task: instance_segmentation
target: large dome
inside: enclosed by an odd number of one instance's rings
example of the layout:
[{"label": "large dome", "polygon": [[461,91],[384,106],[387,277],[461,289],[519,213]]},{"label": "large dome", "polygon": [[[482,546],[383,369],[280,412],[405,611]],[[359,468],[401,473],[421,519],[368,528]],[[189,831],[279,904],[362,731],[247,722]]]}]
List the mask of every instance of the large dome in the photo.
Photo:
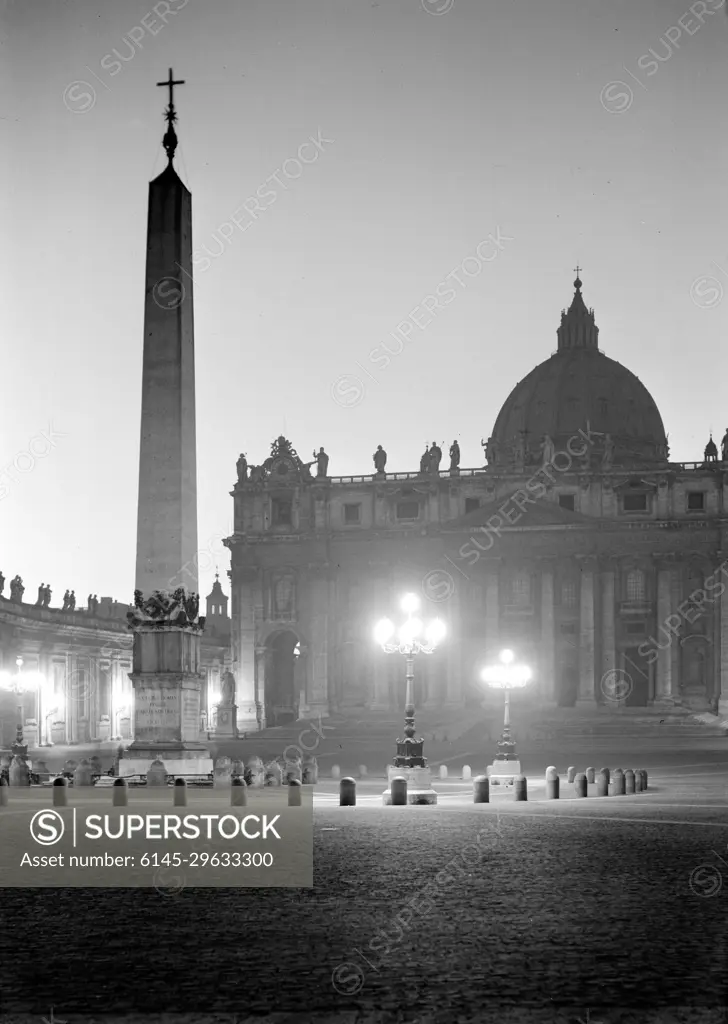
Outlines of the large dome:
[{"label": "large dome", "polygon": [[[576,290],[570,310],[563,312],[558,335],[558,351],[538,366],[516,385],[498,415],[492,433],[489,463],[512,465],[519,442],[525,448],[526,464],[538,461],[540,447],[546,434],[550,437],[558,451],[565,450],[569,439],[589,430],[594,442],[593,456],[603,451],[605,434],[611,437],[611,460],[614,464],[665,463],[668,456],[666,436],[659,410],[647,389],[631,371],[599,350],[593,310],[587,310],[581,294],[581,280],[574,281]],[[579,440],[572,442],[572,451],[580,445]]]}]

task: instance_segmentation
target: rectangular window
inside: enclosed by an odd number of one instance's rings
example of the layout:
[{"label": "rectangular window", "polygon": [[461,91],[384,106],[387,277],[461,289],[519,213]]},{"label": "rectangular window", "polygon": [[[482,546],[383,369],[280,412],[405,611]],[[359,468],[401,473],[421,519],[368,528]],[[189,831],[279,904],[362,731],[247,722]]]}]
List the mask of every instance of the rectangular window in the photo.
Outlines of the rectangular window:
[{"label": "rectangular window", "polygon": [[688,492],[687,497],[687,507],[689,511],[705,511],[705,492]]},{"label": "rectangular window", "polygon": [[465,499],[465,513],[466,515],[480,508],[480,500],[477,498],[469,497]]},{"label": "rectangular window", "polygon": [[344,504],[344,523],[347,525],[357,524],[361,522],[361,504]]},{"label": "rectangular window", "polygon": [[398,520],[417,520],[419,517],[419,503],[416,501],[403,501],[397,503],[396,510],[396,516]]},{"label": "rectangular window", "polygon": [[575,496],[572,494],[560,494],[558,497],[558,502],[560,507],[573,511],[575,511]]},{"label": "rectangular window", "polygon": [[566,580],[562,582],[561,589],[561,605],[564,607],[572,608],[576,606],[577,600],[577,591],[576,582],[572,580]]},{"label": "rectangular window", "polygon": [[275,526],[292,525],[292,501],[273,498],[272,501],[272,524]]},{"label": "rectangular window", "polygon": [[626,512],[643,512],[647,511],[647,494],[643,493],[625,494],[623,498],[623,510]]}]

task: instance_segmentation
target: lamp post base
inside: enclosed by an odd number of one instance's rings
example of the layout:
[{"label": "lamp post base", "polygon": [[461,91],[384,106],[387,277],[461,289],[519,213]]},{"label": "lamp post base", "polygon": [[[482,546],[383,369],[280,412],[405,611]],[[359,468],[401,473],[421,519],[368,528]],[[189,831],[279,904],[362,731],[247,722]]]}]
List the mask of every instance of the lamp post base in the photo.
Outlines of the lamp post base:
[{"label": "lamp post base", "polygon": [[520,761],[516,760],[497,760],[486,768],[486,774],[489,780],[492,785],[507,784],[512,784],[516,776],[522,774]]},{"label": "lamp post base", "polygon": [[408,768],[404,767],[400,768],[393,765],[387,765],[387,779],[389,788],[382,795],[382,802],[385,807],[391,805],[391,784],[393,779],[404,778],[407,782],[407,804],[425,804],[432,805],[437,804],[437,792],[432,788],[431,773],[430,769],[425,767]]}]

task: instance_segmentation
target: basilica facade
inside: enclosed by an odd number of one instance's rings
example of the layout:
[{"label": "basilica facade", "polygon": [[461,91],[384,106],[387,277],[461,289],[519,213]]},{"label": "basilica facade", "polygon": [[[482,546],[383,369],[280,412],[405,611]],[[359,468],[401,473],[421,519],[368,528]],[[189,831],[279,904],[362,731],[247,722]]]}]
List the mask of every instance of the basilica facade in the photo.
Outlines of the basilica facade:
[{"label": "basilica facade", "polygon": [[331,478],[323,448],[312,463],[304,463],[286,438],[277,438],[264,462],[252,467],[242,455],[234,488],[234,532],[225,542],[230,550],[232,661],[241,729],[361,709],[396,710],[403,706],[403,668],[374,644],[373,625],[381,616],[397,616],[399,596],[411,590],[421,596],[421,614],[446,620],[447,640],[417,665],[417,705],[435,709],[458,708],[482,702],[481,670],[506,646],[533,669],[530,698],[544,706],[681,704],[697,710],[728,710],[728,500],[728,437],[719,453],[711,438],[702,459],[691,464],[671,462],[663,421],[652,396],[635,375],[600,350],[594,312],[586,307],[578,277],[571,307],[561,313],[557,351],[515,386],[497,417],[486,447],[487,466],[461,469],[457,444],[451,449],[449,466],[424,456],[418,472],[388,473],[383,447],[374,454],[374,473]]}]

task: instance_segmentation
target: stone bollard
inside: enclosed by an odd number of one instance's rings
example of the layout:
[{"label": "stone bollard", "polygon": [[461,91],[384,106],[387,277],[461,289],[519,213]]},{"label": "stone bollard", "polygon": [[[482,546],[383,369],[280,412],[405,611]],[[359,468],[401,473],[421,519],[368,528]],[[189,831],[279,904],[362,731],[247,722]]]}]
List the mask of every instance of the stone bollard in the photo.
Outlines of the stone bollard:
[{"label": "stone bollard", "polygon": [[575,779],[576,775],[576,768],[573,766],[569,766],[567,770],[567,783],[573,783]]},{"label": "stone bollard", "polygon": [[595,781],[595,769],[592,767],[588,767],[585,772],[588,785],[589,784],[593,784]]},{"label": "stone bollard", "polygon": [[162,787],[167,785],[167,773],[164,764],[161,760],[157,759],[151,763],[146,775],[146,783],[148,787]]},{"label": "stone bollard", "polygon": [[580,773],[575,776],[574,781],[575,793],[576,797],[587,797],[587,777],[585,773]]},{"label": "stone bollard", "polygon": [[615,769],[612,778],[614,789],[614,793],[610,795],[625,795],[625,777],[622,769]]},{"label": "stone bollard", "polygon": [[448,769],[446,765],[441,765],[439,769],[439,776],[441,780],[446,780],[448,777]]},{"label": "stone bollard", "polygon": [[9,789],[7,780],[3,777],[0,777],[0,807],[8,806],[8,789]]},{"label": "stone bollard", "polygon": [[270,761],[265,767],[265,785],[278,787],[282,785],[282,770],[280,764],[276,761]]},{"label": "stone bollard", "polygon": [[642,791],[648,791],[648,774],[646,770],[639,770],[642,780]]},{"label": "stone bollard", "polygon": [[340,766],[336,765],[332,765],[331,771],[331,775],[332,779],[336,780],[340,779],[341,775],[341,770]]},{"label": "stone bollard", "polygon": [[86,759],[82,759],[73,772],[74,786],[79,787],[87,787],[94,785],[93,774],[92,764]]},{"label": "stone bollard", "polygon": [[611,780],[611,774],[609,769],[608,768],[604,768],[600,770],[600,774],[604,775],[606,779],[608,785]]},{"label": "stone bollard", "polygon": [[489,803],[489,780],[486,776],[482,775],[477,777],[473,781],[473,787],[474,803]]},{"label": "stone bollard", "polygon": [[472,771],[470,765],[464,765],[462,771],[462,779],[465,781],[472,779]]},{"label": "stone bollard", "polygon": [[11,762],[9,770],[9,785],[12,787],[28,787],[31,785],[30,772],[27,764],[22,757],[16,755]]},{"label": "stone bollard", "polygon": [[119,777],[114,780],[112,788],[112,806],[117,806],[124,807],[128,806],[128,784],[125,778]]},{"label": "stone bollard", "polygon": [[555,768],[550,768],[546,774],[546,795],[547,799],[558,799],[560,782],[558,773]]},{"label": "stone bollard", "polygon": [[391,805],[396,806],[407,805],[407,780],[403,777],[397,777],[392,780],[390,788],[391,796]]},{"label": "stone bollard", "polygon": [[247,806],[247,786],[244,779],[240,776],[234,775],[231,779],[231,806]]},{"label": "stone bollard", "polygon": [[316,785],[318,781],[319,772],[316,758],[310,754],[303,758],[302,767],[302,783],[305,785]]},{"label": "stone bollard", "polygon": [[597,777],[597,796],[605,796],[609,795],[609,774],[607,769],[602,769]]},{"label": "stone bollard", "polygon": [[547,777],[549,772],[554,772],[558,773],[556,766],[552,765],[548,766],[547,766],[545,773]]},{"label": "stone bollard", "polygon": [[633,770],[627,769],[624,774],[625,792],[626,795],[630,795],[635,793],[635,774]]},{"label": "stone bollard", "polygon": [[173,790],[173,806],[187,806],[187,783],[185,779],[180,777],[175,779]]},{"label": "stone bollard", "polygon": [[527,780],[525,775],[519,775],[514,778],[514,797],[516,801],[527,801]]},{"label": "stone bollard", "polygon": [[290,779],[288,785],[288,806],[302,806],[302,785],[300,781],[296,779]]},{"label": "stone bollard", "polygon": [[613,796],[618,795],[616,786],[614,782],[609,782],[607,787],[609,796]]},{"label": "stone bollard", "polygon": [[67,778],[60,776],[55,779],[52,787],[53,795],[53,807],[59,806],[64,807],[68,806],[68,787]]},{"label": "stone bollard", "polygon": [[367,777],[367,769],[366,765],[360,765],[359,768],[359,777],[363,779]]},{"label": "stone bollard", "polygon": [[341,779],[339,788],[340,792],[340,806],[356,806],[356,782],[354,778],[346,777]]}]

